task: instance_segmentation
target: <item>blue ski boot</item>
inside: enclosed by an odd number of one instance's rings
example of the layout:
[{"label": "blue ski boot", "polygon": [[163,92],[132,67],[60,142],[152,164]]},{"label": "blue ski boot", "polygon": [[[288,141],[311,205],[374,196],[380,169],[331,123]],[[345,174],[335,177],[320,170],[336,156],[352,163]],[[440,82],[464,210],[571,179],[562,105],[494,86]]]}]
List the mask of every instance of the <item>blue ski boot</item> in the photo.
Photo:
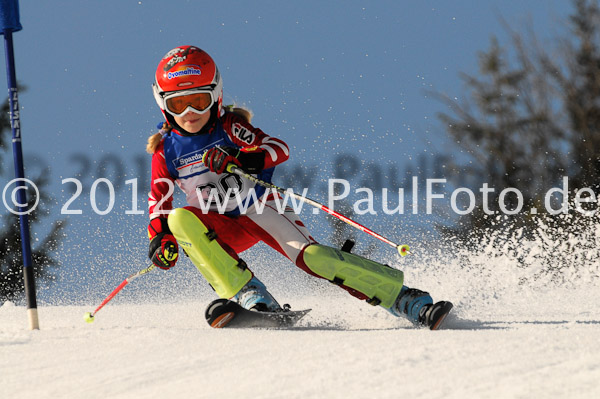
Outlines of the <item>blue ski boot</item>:
[{"label": "blue ski boot", "polygon": [[253,276],[253,278],[231,299],[238,302],[240,306],[248,310],[274,312],[280,311],[283,309],[268,291],[266,287],[257,277]]},{"label": "blue ski boot", "polygon": [[395,303],[389,310],[394,316],[404,316],[417,326],[424,326],[428,327],[432,330],[437,330],[440,326],[445,318],[453,307],[452,303],[445,301],[441,301],[434,304],[431,297],[427,292],[403,286]]}]

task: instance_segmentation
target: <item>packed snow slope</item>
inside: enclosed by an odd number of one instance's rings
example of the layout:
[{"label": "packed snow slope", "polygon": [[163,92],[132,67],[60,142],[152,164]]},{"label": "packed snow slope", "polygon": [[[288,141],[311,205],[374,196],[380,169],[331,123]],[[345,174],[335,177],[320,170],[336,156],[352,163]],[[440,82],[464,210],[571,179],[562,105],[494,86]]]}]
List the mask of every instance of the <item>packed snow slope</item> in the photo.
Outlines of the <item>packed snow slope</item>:
[{"label": "packed snow slope", "polygon": [[[600,310],[600,287],[597,258],[583,259],[557,274],[547,272],[548,264],[539,244],[529,245],[522,240],[509,251],[497,243],[468,253],[455,253],[451,260],[442,253],[416,254],[409,259],[389,259],[388,263],[405,269],[405,284],[427,290],[437,299],[453,300],[456,308],[440,332],[414,328],[406,321],[350,297],[333,285],[308,277],[262,247],[254,259],[255,270],[281,302],[289,302],[294,309],[313,308],[312,312],[295,328],[284,330],[214,330],[204,322],[204,308],[214,296],[189,263],[183,262],[170,272],[156,271],[132,282],[87,325],[83,320],[83,312],[92,311],[128,274],[137,271],[134,267],[123,275],[107,275],[98,292],[82,291],[82,304],[46,303],[39,307],[41,330],[28,331],[25,307],[6,302],[0,309],[0,398],[366,398],[600,398]],[[570,253],[577,253],[577,245],[570,245]]]}]

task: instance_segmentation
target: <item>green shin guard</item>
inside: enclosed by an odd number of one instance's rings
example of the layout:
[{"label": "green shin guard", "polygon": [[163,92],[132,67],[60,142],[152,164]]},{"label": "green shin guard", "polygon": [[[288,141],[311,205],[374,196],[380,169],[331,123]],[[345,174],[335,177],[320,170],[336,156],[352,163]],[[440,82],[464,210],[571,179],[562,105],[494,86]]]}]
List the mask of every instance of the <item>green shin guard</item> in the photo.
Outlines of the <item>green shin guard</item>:
[{"label": "green shin guard", "polygon": [[305,249],[303,257],[305,263],[312,272],[336,284],[342,284],[363,294],[370,298],[366,301],[373,305],[380,305],[385,308],[391,308],[399,294],[403,285],[403,272],[353,254],[318,244],[312,244]]},{"label": "green shin guard", "polygon": [[230,298],[237,294],[242,287],[252,278],[252,273],[248,270],[243,261],[237,261],[228,254],[215,239],[214,233],[210,232],[202,222],[190,211],[183,208],[177,208],[169,214],[168,221],[169,228],[178,242],[183,248],[196,267],[201,273],[221,298]]}]

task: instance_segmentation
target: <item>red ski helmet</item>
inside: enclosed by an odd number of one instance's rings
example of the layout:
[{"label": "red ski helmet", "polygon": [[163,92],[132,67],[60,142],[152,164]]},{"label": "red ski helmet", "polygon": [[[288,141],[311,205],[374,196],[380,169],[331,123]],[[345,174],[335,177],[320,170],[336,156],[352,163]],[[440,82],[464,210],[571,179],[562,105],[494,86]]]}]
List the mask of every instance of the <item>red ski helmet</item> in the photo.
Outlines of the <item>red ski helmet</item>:
[{"label": "red ski helmet", "polygon": [[[218,117],[221,111],[223,95],[221,76],[214,61],[206,52],[195,46],[180,46],[171,50],[162,58],[157,67],[153,89],[155,99],[169,123],[175,124],[172,115],[181,115],[188,110],[198,113],[203,113],[210,110],[212,117]],[[181,108],[181,101],[178,101],[178,107],[169,107],[173,99],[180,100],[184,98],[197,98],[182,110],[176,108]],[[208,99],[198,101],[197,97],[204,96]],[[194,104],[201,104],[200,106]]]}]

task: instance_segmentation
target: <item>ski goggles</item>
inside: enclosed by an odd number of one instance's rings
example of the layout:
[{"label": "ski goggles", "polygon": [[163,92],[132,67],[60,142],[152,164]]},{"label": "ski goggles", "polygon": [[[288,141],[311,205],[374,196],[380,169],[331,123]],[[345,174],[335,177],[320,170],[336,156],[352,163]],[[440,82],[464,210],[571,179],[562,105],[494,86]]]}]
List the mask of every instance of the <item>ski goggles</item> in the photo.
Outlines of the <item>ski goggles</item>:
[{"label": "ski goggles", "polygon": [[203,114],[209,111],[214,102],[212,90],[188,90],[186,91],[180,91],[169,94],[168,93],[162,97],[163,109],[172,115],[178,117],[183,116],[187,111],[189,107],[192,112],[199,114]]}]

